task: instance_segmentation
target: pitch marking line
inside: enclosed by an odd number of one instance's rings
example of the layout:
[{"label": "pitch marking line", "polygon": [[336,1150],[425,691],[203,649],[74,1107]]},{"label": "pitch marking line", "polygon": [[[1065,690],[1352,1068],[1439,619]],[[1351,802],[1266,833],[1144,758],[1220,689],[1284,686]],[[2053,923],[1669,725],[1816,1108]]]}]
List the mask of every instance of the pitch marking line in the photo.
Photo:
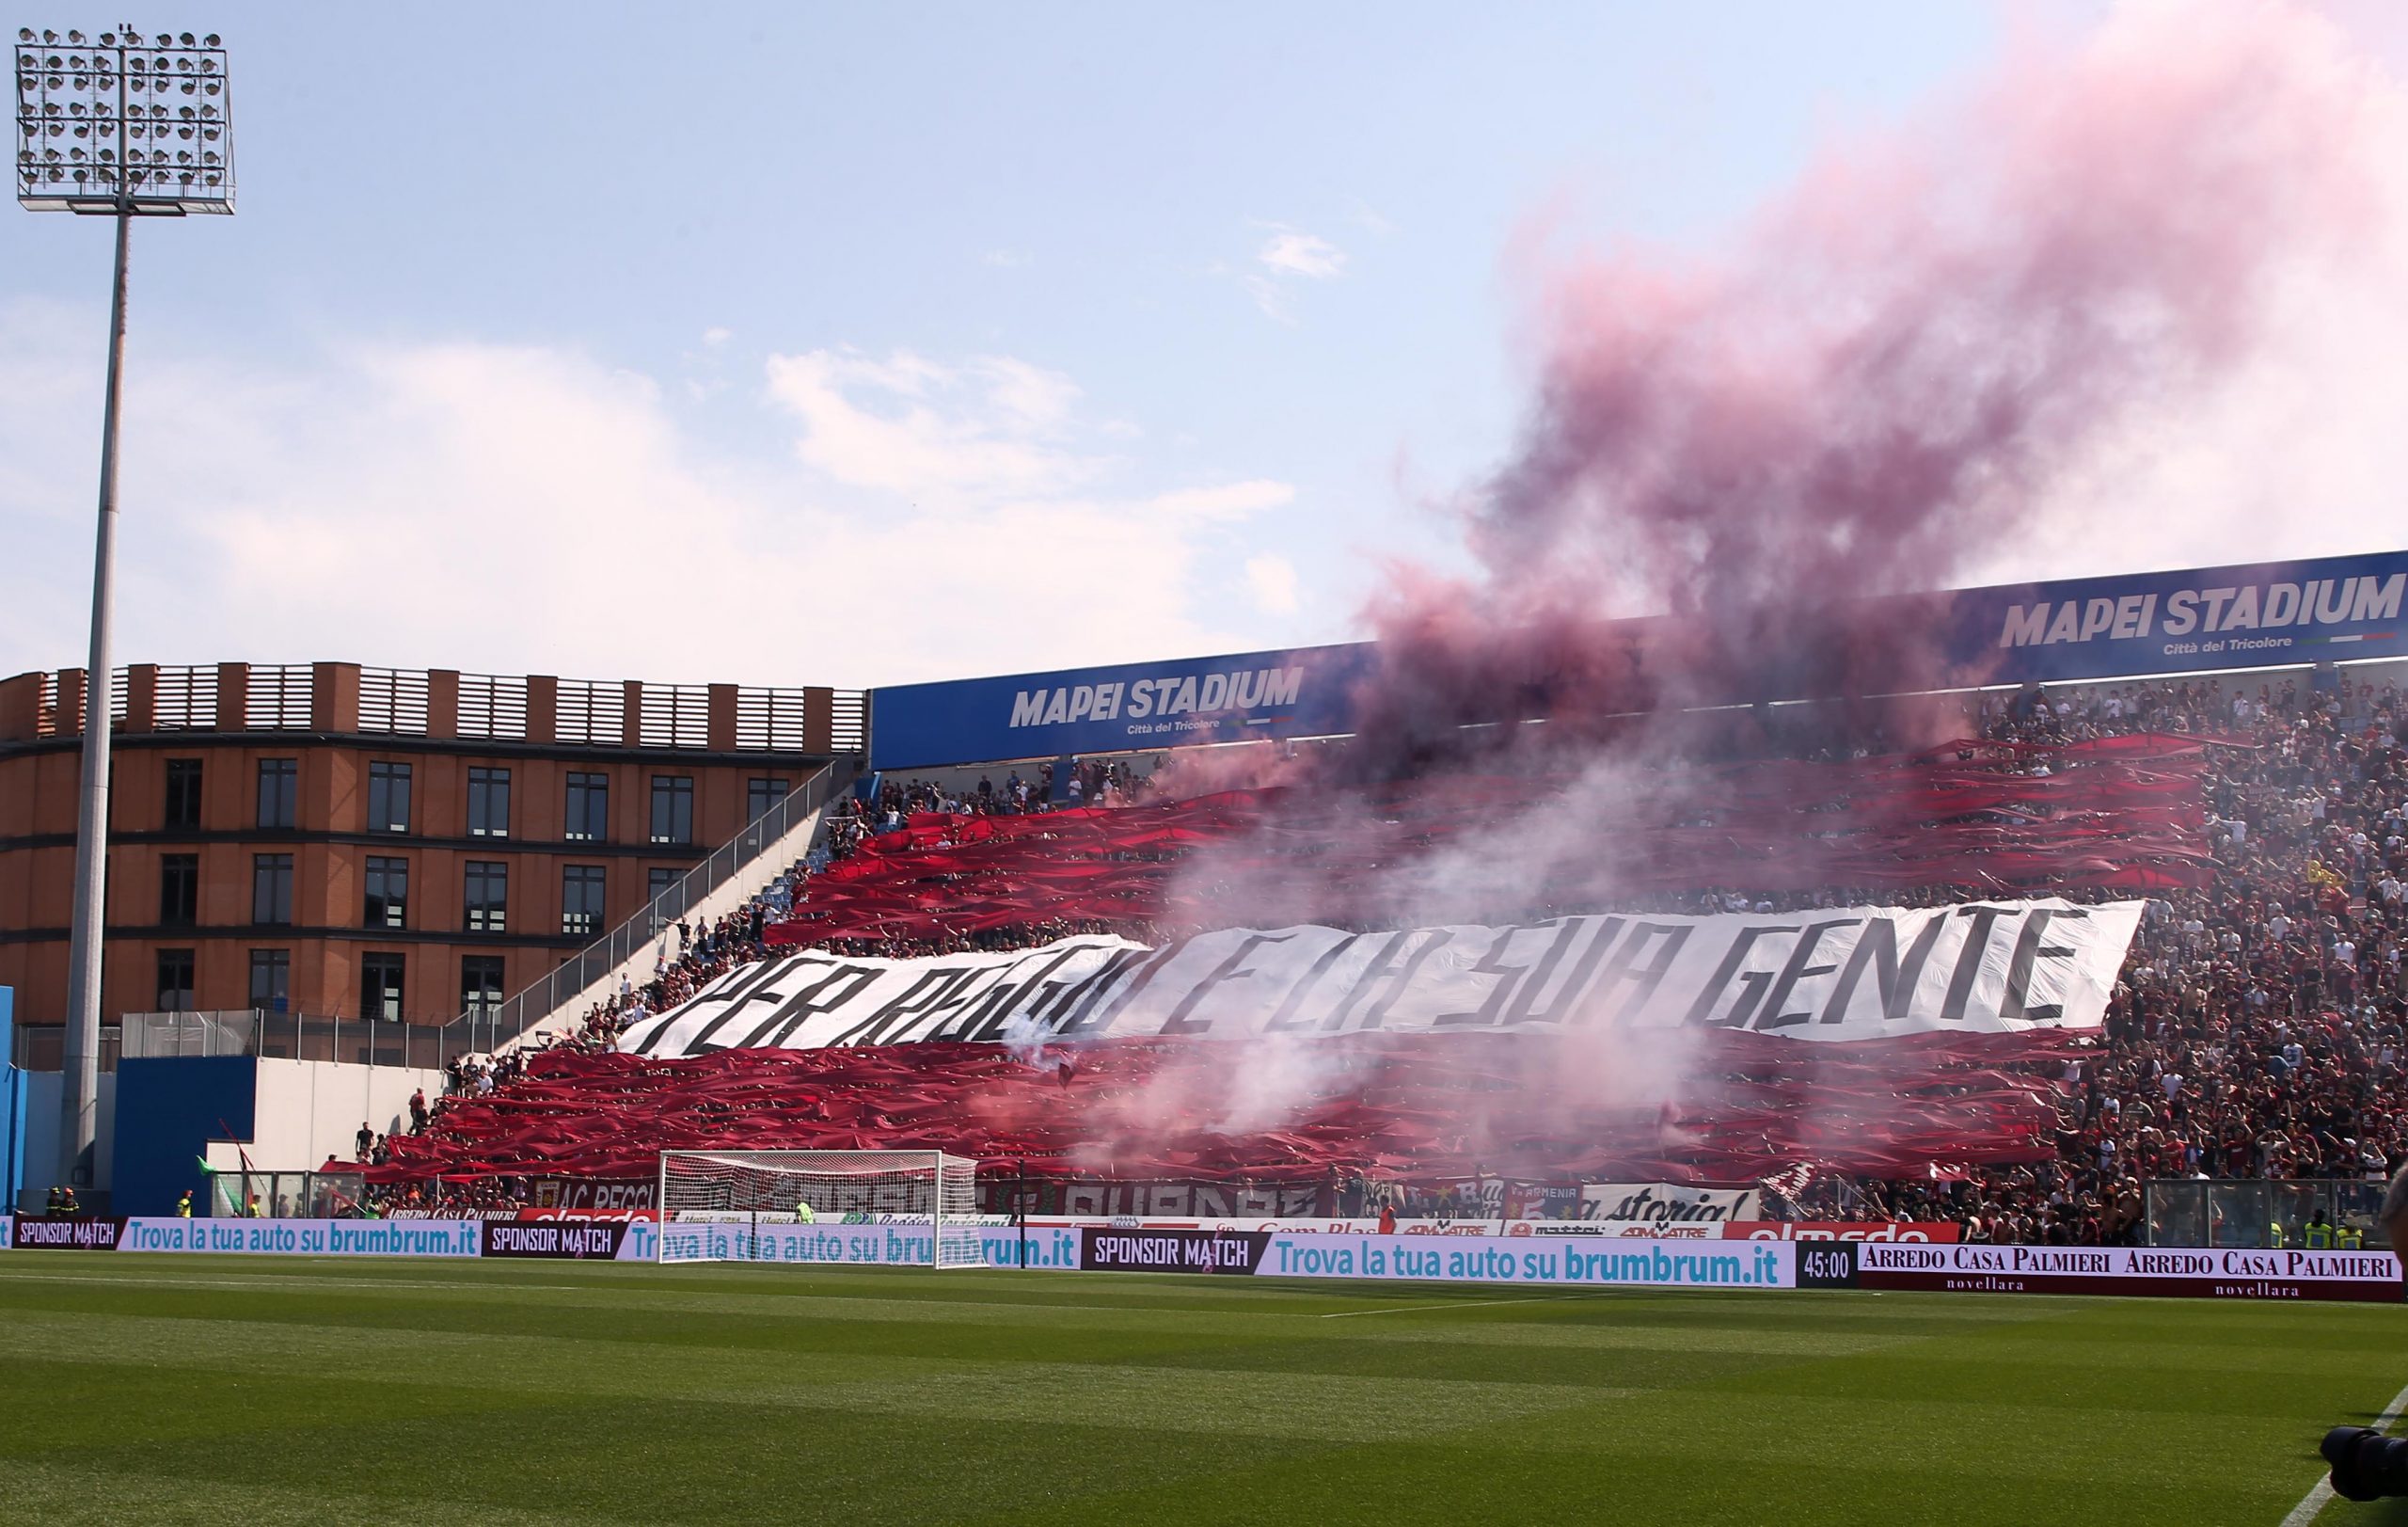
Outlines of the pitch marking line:
[{"label": "pitch marking line", "polygon": [[1590,1295],[1555,1295],[1471,1301],[1463,1301],[1323,1313],[1319,1318],[1344,1318],[1406,1312],[1460,1309],[1539,1302],[1560,1302],[1571,1299],[1593,1296]]},{"label": "pitch marking line", "polygon": [[[2281,1522],[2280,1527],[2307,1527],[2337,1496],[2329,1483],[2329,1470]],[[2408,1407],[2408,1387],[2403,1387],[2374,1424],[2374,1430],[2384,1433]]]}]

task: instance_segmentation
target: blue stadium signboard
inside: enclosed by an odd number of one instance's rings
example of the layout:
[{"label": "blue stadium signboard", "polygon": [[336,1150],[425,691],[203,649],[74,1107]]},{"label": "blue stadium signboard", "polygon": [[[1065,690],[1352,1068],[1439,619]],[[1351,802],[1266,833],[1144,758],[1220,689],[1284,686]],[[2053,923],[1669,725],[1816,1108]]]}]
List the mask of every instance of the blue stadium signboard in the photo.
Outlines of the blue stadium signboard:
[{"label": "blue stadium signboard", "polygon": [[[1893,601],[1897,619],[1938,629],[1941,670],[1930,676],[1933,686],[2057,682],[2408,656],[2408,550],[2349,557],[1988,587]],[[880,770],[1345,733],[1353,729],[1350,693],[1376,660],[1371,644],[1352,644],[886,688],[874,692],[871,715],[871,762]],[[1723,696],[1727,704],[1802,696],[1766,694]],[[1633,622],[1633,642],[1643,648],[1650,622]]]},{"label": "blue stadium signboard", "polygon": [[1371,660],[1368,643],[1052,672],[879,689],[872,695],[872,762],[879,770],[964,762],[1158,749],[1180,745],[1340,734],[1351,729],[1351,690]]}]

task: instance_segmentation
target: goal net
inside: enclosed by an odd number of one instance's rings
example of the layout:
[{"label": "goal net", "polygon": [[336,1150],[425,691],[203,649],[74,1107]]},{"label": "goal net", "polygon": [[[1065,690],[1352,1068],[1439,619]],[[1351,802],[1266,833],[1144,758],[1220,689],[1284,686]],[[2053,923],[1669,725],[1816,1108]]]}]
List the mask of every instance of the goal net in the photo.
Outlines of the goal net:
[{"label": "goal net", "polygon": [[[974,1201],[975,1160],[939,1152],[888,1150],[798,1151],[667,1151],[660,1153],[658,1257],[661,1262],[737,1261],[794,1263],[896,1262],[943,1267],[986,1265]],[[866,1233],[879,1242],[873,1253],[857,1244]]]}]

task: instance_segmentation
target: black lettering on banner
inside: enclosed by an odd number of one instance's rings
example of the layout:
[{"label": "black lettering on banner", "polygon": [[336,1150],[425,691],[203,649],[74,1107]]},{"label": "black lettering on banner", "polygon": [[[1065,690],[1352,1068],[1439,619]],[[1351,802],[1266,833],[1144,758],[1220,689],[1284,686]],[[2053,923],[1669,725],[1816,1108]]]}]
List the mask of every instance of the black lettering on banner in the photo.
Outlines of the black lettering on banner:
[{"label": "black lettering on banner", "polygon": [[2077,952],[2073,946],[2041,944],[2052,919],[2087,919],[2089,912],[2080,909],[2034,908],[2029,912],[2012,954],[1999,1016],[2004,1021],[2052,1022],[2063,1016],[2062,1004],[2027,1005],[2036,960],[2069,958]]},{"label": "black lettering on banner", "polygon": [[965,1011],[986,1002],[1031,955],[1006,962],[972,966],[961,982],[938,1000],[914,1014],[911,1022],[894,1031],[885,1042],[923,1042],[948,1039],[950,1031],[965,1021]]},{"label": "black lettering on banner", "polygon": [[923,972],[901,995],[877,1009],[849,1030],[829,1042],[832,1047],[887,1042],[887,1035],[927,1009],[943,1006],[948,996],[975,972],[969,967],[940,967]]},{"label": "black lettering on banner", "polygon": [[1100,980],[1092,994],[1067,1021],[1056,1025],[1055,1033],[1063,1039],[1108,1030],[1120,1015],[1184,946],[1174,942],[1156,951],[1129,951],[1139,960],[1122,967],[1115,975],[1133,971],[1125,987],[1108,1004],[1103,1001],[1114,981],[1109,978]]},{"label": "black lettering on banner", "polygon": [[1940,1017],[1943,1022],[1956,1023],[1962,1022],[1972,988],[1978,975],[1982,957],[1996,920],[2010,914],[2006,908],[1976,904],[1956,908],[1956,915],[1972,919],[1972,925],[1967,934],[1943,1000]]},{"label": "black lettering on banner", "polygon": [[1819,1019],[1824,1025],[1843,1022],[1853,993],[1868,963],[1875,967],[1877,988],[1886,1021],[1902,1021],[1910,1016],[1913,994],[1948,915],[1944,912],[1925,915],[1902,962],[1897,947],[1897,920],[1885,917],[1871,918],[1861,932]]},{"label": "black lettering on banner", "polygon": [[[1044,987],[1048,976],[1067,961],[1088,950],[1093,946],[1069,945],[1042,962],[1027,978],[1000,986],[984,995],[958,1019],[952,1033],[939,1032],[934,1038],[994,1042],[1004,1038],[1004,1028],[1023,999]],[[1008,968],[1015,977],[1031,962],[1024,960],[1014,962]],[[1108,961],[1098,975],[1112,968]]]},{"label": "black lettering on banner", "polygon": [[1408,935],[1402,931],[1373,935],[1381,940],[1374,954],[1352,984],[1341,994],[1319,1026],[1323,1030],[1336,1030],[1342,1025],[1348,1010],[1365,987],[1377,980],[1391,961],[1395,952]]},{"label": "black lettering on banner", "polygon": [[1705,987],[1702,990],[1683,1020],[1684,1026],[1706,1024],[1720,1026],[1744,1027],[1766,984],[1774,978],[1772,972],[1755,971],[1740,976],[1741,997],[1732,1011],[1719,1018],[1709,1017],[1758,939],[1771,934],[1798,932],[1798,925],[1748,925],[1735,929],[1732,944]]},{"label": "black lettering on banner", "polygon": [[1392,970],[1387,994],[1367,1010],[1360,1027],[1366,1029],[1383,1027],[1386,1014],[1402,995],[1425,962],[1441,947],[1452,941],[1452,933],[1444,929],[1424,930],[1421,942],[1406,962]]},{"label": "black lettering on banner", "polygon": [[1244,980],[1259,973],[1244,968],[1245,961],[1262,945],[1287,942],[1296,936],[1292,933],[1250,933],[1174,1007],[1159,1031],[1164,1035],[1199,1033],[1211,1028],[1211,1021],[1190,1022],[1190,1016],[1212,992],[1225,982]]},{"label": "black lettering on banner", "polygon": [[[1598,977],[1599,998],[1618,986],[1627,985],[1630,991],[1606,1012],[1603,1023],[1615,1026],[1641,1015],[1693,930],[1689,925],[1641,923],[1635,924],[1618,945]],[[1652,960],[1646,966],[1635,968],[1638,953],[1653,940],[1657,944]],[[1604,1010],[1603,1000],[1592,1011]]]},{"label": "black lettering on banner", "polygon": [[[1559,919],[1561,931],[1510,1007],[1506,1019],[1508,1026],[1530,1022],[1560,1022],[1573,1015],[1607,949],[1613,944],[1626,922],[1622,916]],[[1592,937],[1558,990],[1557,1003],[1545,1013],[1535,1010],[1556,966],[1561,962],[1573,942],[1584,931],[1592,931]]]},{"label": "black lettering on banner", "polygon": [[1854,926],[1854,919],[1840,919],[1808,924],[1766,994],[1763,1011],[1753,1026],[1760,1030],[1807,1024],[1814,1016],[1810,1011],[1782,1012],[1796,984],[1802,978],[1830,974],[1838,968],[1836,964],[1807,965],[1822,937],[1834,930]]},{"label": "black lettering on banner", "polygon": [[1493,1026],[1497,1021],[1497,1010],[1512,995],[1516,984],[1514,978],[1522,974],[1523,967],[1495,963],[1497,956],[1507,948],[1519,930],[1509,927],[1496,931],[1496,935],[1477,962],[1467,967],[1466,975],[1501,977],[1481,1007],[1474,1011],[1441,1013],[1434,1018],[1434,1026],[1467,1025]]},{"label": "black lettering on banner", "polygon": [[1337,941],[1320,955],[1262,1026],[1265,1033],[1308,1026],[1308,1023],[1296,1021],[1294,1016],[1328,970],[1334,966],[1345,952],[1368,935],[1352,934]]},{"label": "black lettering on banner", "polygon": [[[827,968],[826,975],[782,1003],[746,1042],[732,1047],[780,1046],[812,1017],[848,1003],[876,980],[879,973],[875,967],[840,962]],[[841,990],[830,992],[841,982]]]},{"label": "black lettering on banner", "polygon": [[[776,1001],[775,993],[760,995],[781,977],[804,962],[816,962],[816,957],[799,956],[783,960],[766,961],[755,967],[729,974],[723,991],[706,991],[693,998],[678,1015],[679,1025],[712,1004],[726,1004],[726,1010],[703,1026],[682,1048],[681,1053],[689,1055],[724,1047],[709,1044],[710,1037],[732,1021],[744,1005],[753,1000]],[[653,1054],[666,1039],[671,1024],[664,1023],[657,1026],[638,1053]]]}]

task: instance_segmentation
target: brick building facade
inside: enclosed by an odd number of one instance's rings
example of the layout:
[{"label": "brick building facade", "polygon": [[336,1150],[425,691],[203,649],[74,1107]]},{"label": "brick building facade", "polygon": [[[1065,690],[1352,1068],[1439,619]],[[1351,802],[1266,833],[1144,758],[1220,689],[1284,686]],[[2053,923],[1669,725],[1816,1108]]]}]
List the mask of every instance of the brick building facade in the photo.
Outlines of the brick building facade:
[{"label": "brick building facade", "polygon": [[[248,1009],[436,1024],[515,994],[623,920],[825,764],[861,749],[862,697],[846,692],[588,682],[317,664],[121,670],[116,699],[103,1003],[104,1023],[131,1011]],[[0,680],[0,985],[14,986],[20,1025],[59,1024],[65,1010],[85,675],[71,670]]]}]

